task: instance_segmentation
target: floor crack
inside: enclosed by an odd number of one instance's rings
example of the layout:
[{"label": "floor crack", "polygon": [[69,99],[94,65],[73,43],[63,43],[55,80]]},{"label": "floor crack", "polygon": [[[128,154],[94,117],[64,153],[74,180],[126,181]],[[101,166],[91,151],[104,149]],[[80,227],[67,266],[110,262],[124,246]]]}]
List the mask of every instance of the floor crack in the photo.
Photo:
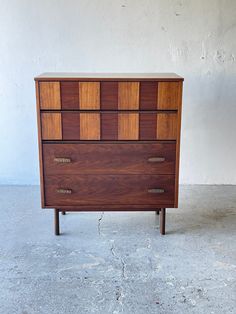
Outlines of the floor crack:
[{"label": "floor crack", "polygon": [[111,249],[110,249],[113,256],[119,260],[120,260],[121,266],[121,271],[122,277],[123,279],[127,279],[126,272],[126,265],[122,257],[117,255],[115,251],[115,248],[113,244],[112,245]]},{"label": "floor crack", "polygon": [[98,234],[101,235],[101,222],[103,218],[104,214],[104,212],[102,212],[100,218],[98,220]]}]

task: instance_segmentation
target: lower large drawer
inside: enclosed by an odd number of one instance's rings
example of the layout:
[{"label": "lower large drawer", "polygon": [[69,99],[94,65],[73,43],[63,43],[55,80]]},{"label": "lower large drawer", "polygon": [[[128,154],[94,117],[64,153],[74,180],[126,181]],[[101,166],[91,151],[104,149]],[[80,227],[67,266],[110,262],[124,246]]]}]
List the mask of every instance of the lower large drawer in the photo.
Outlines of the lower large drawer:
[{"label": "lower large drawer", "polygon": [[51,175],[45,177],[45,188],[46,206],[59,207],[59,206],[94,205],[98,206],[101,205],[153,205],[158,206],[158,204],[174,204],[174,193],[175,179],[174,175],[77,175]]},{"label": "lower large drawer", "polygon": [[47,143],[43,144],[43,149],[44,171],[45,175],[66,174],[123,174],[175,174],[176,144],[172,142],[168,143],[139,143],[135,144],[129,143],[118,143],[114,144],[105,142],[97,144],[92,143],[88,144],[78,143],[69,144],[65,143],[55,144],[51,144]]}]

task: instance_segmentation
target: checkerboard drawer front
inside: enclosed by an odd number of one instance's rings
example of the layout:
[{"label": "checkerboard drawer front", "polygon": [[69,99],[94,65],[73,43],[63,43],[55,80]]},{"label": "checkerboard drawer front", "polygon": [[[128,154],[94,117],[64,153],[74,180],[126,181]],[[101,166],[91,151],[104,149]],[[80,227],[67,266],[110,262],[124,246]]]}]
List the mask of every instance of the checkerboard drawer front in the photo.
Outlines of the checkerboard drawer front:
[{"label": "checkerboard drawer front", "polygon": [[158,140],[176,140],[177,136],[177,115],[175,112],[165,113],[160,112],[156,113],[140,112],[136,113],[128,112],[117,112],[113,113],[109,112],[41,112],[42,138],[44,140],[106,140],[121,141]]},{"label": "checkerboard drawer front", "polygon": [[79,174],[163,174],[175,174],[175,163],[176,147],[175,143],[153,143],[145,144],[141,143],[133,144],[120,144],[122,143],[112,144],[103,142],[98,144],[91,143],[89,145],[81,143],[75,144],[43,144],[44,170],[45,175],[64,174],[68,175]]},{"label": "checkerboard drawer front", "polygon": [[98,82],[74,81],[69,82],[63,81],[57,81],[53,82],[40,82],[39,88],[40,100],[40,109],[43,110],[123,110],[177,110],[180,108],[182,95],[182,82],[163,82],[151,81],[147,82],[139,81],[122,82],[114,81],[108,82],[102,81]]},{"label": "checkerboard drawer front", "polygon": [[52,176],[46,176],[45,181],[46,204],[53,207],[62,206],[91,205],[97,205],[101,204],[106,205],[129,205],[127,204],[143,205],[174,204],[174,195],[175,177],[171,175],[76,175],[69,176],[65,175],[54,175]]}]

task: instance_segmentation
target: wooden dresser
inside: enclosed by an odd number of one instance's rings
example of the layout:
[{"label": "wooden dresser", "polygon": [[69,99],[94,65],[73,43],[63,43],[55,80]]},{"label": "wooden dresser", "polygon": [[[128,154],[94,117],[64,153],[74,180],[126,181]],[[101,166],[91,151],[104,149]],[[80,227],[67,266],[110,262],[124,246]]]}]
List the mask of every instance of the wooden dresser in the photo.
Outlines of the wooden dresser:
[{"label": "wooden dresser", "polygon": [[166,208],[178,207],[178,189],[182,90],[183,78],[175,74],[100,74],[70,73],[46,73],[35,77],[36,87],[41,189],[42,208],[54,208],[55,218],[55,234],[59,235],[59,212],[74,211],[154,211],[160,215],[160,233],[165,235],[165,218]]}]

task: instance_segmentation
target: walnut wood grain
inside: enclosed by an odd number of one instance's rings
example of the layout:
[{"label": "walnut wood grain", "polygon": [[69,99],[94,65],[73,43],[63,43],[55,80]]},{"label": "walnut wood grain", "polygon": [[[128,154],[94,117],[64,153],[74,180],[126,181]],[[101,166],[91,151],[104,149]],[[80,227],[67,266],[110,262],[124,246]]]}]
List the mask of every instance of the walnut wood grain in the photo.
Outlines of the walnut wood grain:
[{"label": "walnut wood grain", "polygon": [[66,110],[69,109],[79,109],[79,83],[77,82],[63,82],[65,81],[61,82],[61,107]]},{"label": "walnut wood grain", "polygon": [[121,140],[138,140],[139,136],[139,114],[137,113],[119,113],[118,116],[118,139]]},{"label": "walnut wood grain", "polygon": [[39,82],[36,81],[35,83],[36,101],[37,117],[38,135],[38,141],[39,157],[39,161],[40,179],[40,185],[41,203],[42,207],[46,206],[45,205],[44,188],[44,179],[43,168],[44,162],[43,157],[42,138],[41,118],[40,113],[40,109],[39,90]]},{"label": "walnut wood grain", "polygon": [[[168,204],[174,202],[174,184],[175,180],[173,175],[69,175],[49,175],[45,177],[46,204],[51,206],[57,208],[63,205],[94,205],[98,206],[101,204],[129,205],[142,204],[156,205],[158,208],[158,204]],[[149,193],[148,190],[157,188],[163,189],[165,193],[157,194]],[[57,189],[70,189],[72,194],[63,194],[57,193]]]},{"label": "walnut wood grain", "polygon": [[43,109],[61,109],[60,87],[60,83],[58,82],[40,82],[39,85],[40,104],[40,108]]},{"label": "walnut wood grain", "polygon": [[96,82],[79,82],[79,99],[80,109],[87,110],[93,109],[97,110],[100,109],[100,83]]},{"label": "walnut wood grain", "polygon": [[139,82],[119,82],[118,87],[118,109],[123,110],[135,110],[139,109]]},{"label": "walnut wood grain", "polygon": [[141,82],[140,85],[140,110],[155,110],[157,109],[158,83],[154,81],[152,82]]},{"label": "walnut wood grain", "polygon": [[101,100],[101,109],[104,110],[117,110],[118,108],[118,82],[101,82],[100,86]]},{"label": "walnut wood grain", "polygon": [[177,129],[176,148],[176,165],[175,188],[175,200],[174,207],[177,208],[178,206],[179,185],[179,168],[180,150],[181,131],[181,122],[182,104],[182,98],[183,86],[183,82],[181,82],[180,85],[180,101],[178,110],[177,115]]},{"label": "walnut wood grain", "polygon": [[80,139],[83,140],[100,140],[100,114],[98,113],[80,113]]},{"label": "walnut wood grain", "polygon": [[52,113],[45,112],[41,113],[42,133],[42,139],[45,140],[62,140],[62,136],[61,117],[61,113]]},{"label": "walnut wood grain", "polygon": [[[36,78],[36,88],[40,166],[41,198],[42,206],[48,208],[54,207],[58,210],[74,211],[119,210],[155,210],[159,208],[178,207],[179,165],[182,86],[183,78],[173,74],[82,74],[48,73]],[[153,182],[155,185],[148,186],[149,190],[165,189],[165,193],[157,196],[149,193],[144,194],[142,188]],[[55,193],[55,187],[60,191],[72,191],[71,194]]]},{"label": "walnut wood grain", "polygon": [[79,140],[80,138],[80,113],[78,112],[72,112],[74,113],[68,112],[63,112],[62,115],[62,120],[63,140]]},{"label": "walnut wood grain", "polygon": [[177,114],[175,113],[158,113],[157,116],[157,139],[160,140],[176,140],[177,136]]},{"label": "walnut wood grain", "polygon": [[[69,175],[78,174],[161,174],[175,174],[175,169],[176,147],[174,143],[150,143],[122,144],[118,143],[112,144],[103,142],[98,144],[53,144],[46,143],[43,145],[44,167],[44,171],[46,175],[59,174],[65,174]],[[57,158],[67,158],[72,162],[66,163],[61,163],[54,159]],[[155,162],[148,160],[154,157],[164,158],[164,160],[160,162]]]},{"label": "walnut wood grain", "polygon": [[182,91],[181,93],[182,87],[181,88],[182,84],[181,82],[159,82],[158,85],[158,104],[157,108],[159,109],[168,110],[166,109],[172,110],[177,109],[180,107],[182,96]]},{"label": "walnut wood grain", "polygon": [[139,139],[142,140],[155,140],[157,136],[157,116],[155,113],[151,113],[143,112],[139,114]]},{"label": "walnut wood grain", "polygon": [[101,139],[104,140],[117,140],[118,138],[118,114],[116,113],[112,113],[104,112],[102,113],[101,114]]}]

